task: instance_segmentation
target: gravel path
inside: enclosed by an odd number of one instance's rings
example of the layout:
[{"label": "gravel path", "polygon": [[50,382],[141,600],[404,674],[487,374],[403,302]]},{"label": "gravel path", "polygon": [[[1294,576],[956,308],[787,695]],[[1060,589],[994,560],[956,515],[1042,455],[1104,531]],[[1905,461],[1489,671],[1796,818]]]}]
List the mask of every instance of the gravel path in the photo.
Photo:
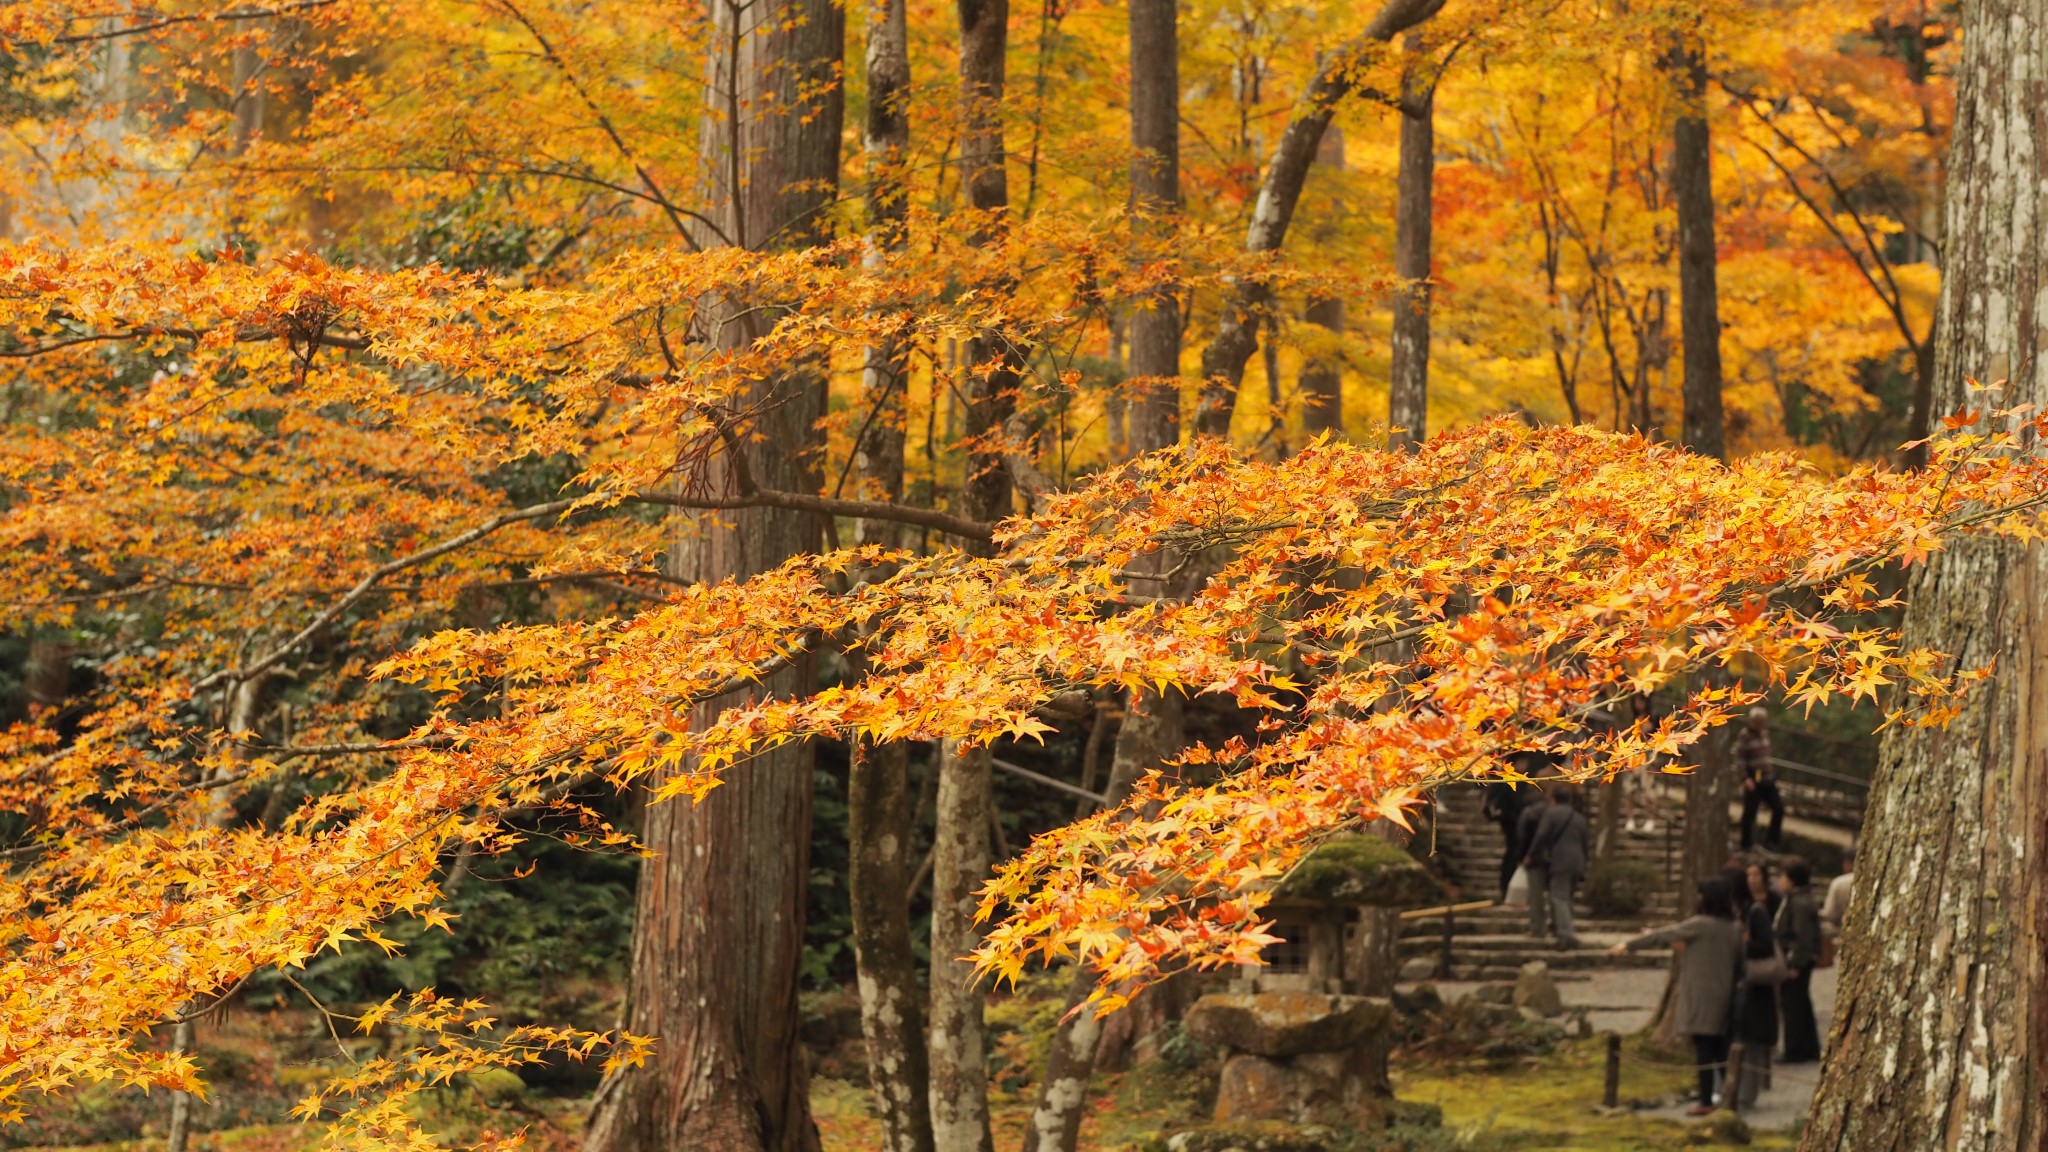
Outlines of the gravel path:
[{"label": "gravel path", "polygon": [[[1558,987],[1566,1008],[1584,1007],[1595,1030],[1630,1034],[1648,1026],[1662,993],[1667,974],[1663,968],[1611,968],[1586,972],[1583,979],[1559,978]],[[1761,1093],[1755,1106],[1742,1114],[1753,1129],[1789,1130],[1805,1117],[1818,1079],[1818,1064],[1774,1068],[1772,1086]],[[1836,989],[1836,969],[1817,970],[1811,986],[1820,1030],[1826,1036]],[[1682,1100],[1640,1114],[1682,1120],[1692,1100]],[[1445,1000],[1455,1000],[1478,985],[1465,982],[1443,982],[1435,985]]]}]

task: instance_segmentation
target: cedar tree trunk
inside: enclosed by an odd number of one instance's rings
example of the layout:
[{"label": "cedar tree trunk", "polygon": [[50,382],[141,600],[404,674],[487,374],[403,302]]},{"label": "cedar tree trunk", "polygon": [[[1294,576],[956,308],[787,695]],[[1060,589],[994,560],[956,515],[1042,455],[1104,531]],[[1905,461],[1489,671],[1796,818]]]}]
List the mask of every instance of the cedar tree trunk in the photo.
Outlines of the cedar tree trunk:
[{"label": "cedar tree trunk", "polygon": [[1400,282],[1393,301],[1389,398],[1389,447],[1404,448],[1420,444],[1427,436],[1427,392],[1430,346],[1433,175],[1434,171],[1434,76],[1422,51],[1421,37],[1411,32],[1406,43],[1413,60],[1404,74],[1399,110],[1395,274]]},{"label": "cedar tree trunk", "polygon": [[[1140,232],[1169,238],[1179,208],[1177,0],[1129,0],[1130,103],[1133,156],[1131,166],[1131,199]],[[1159,287],[1130,313],[1130,376],[1151,381],[1128,408],[1130,449],[1139,454],[1179,444],[1181,331],[1178,298],[1171,284]]]},{"label": "cedar tree trunk", "polygon": [[[1996,671],[1947,729],[1887,729],[1861,845],[1825,1067],[1802,1140],[1803,1152],[1886,1152],[1938,1148],[1969,1152],[2036,1152],[2048,1144],[2048,892],[2042,862],[2048,846],[2048,565],[2040,546],[1977,537],[1956,542],[1913,575],[1905,624],[1906,643],[1951,652],[1964,669],[1994,664]],[[2021,0],[1971,0],[1963,6],[1964,45],[1950,160],[1935,392],[1939,410],[2048,402],[2042,361],[2048,198],[2048,124],[2042,120],[2041,70],[2048,67],[2048,10]],[[1967,393],[1966,378],[2010,381],[1995,405]]]},{"label": "cedar tree trunk", "polygon": [[[668,802],[647,807],[642,839],[655,854],[641,869],[625,1024],[628,1031],[658,1037],[655,1055],[641,1068],[619,1070],[601,1087],[583,1145],[588,1152],[656,1152],[709,1147],[728,1152],[813,1152],[820,1144],[809,1111],[797,1005],[811,820],[811,749],[800,745],[772,750],[735,772],[701,803]],[[716,0],[711,5],[705,144],[708,218],[699,242],[762,248],[798,245],[814,241],[837,185],[843,104],[837,77],[844,53],[844,10],[829,0],[761,0],[744,7]],[[707,582],[756,574],[817,546],[815,518],[778,509],[754,508],[688,516],[671,559],[678,578]],[[823,372],[795,366],[745,398],[767,415],[736,438],[753,482],[766,487],[814,491],[807,455],[822,406]],[[815,672],[806,660],[753,690],[784,694],[805,689]],[[713,491],[732,491],[740,479],[731,459],[718,454],[699,478]],[[745,696],[738,694],[694,707],[690,723],[700,727]],[[758,334],[753,321],[721,323],[713,338],[734,343]]]},{"label": "cedar tree trunk", "polygon": [[1699,454],[1726,459],[1717,290],[1717,260],[1711,168],[1711,146],[1705,103],[1707,74],[1703,46],[1696,35],[1681,35],[1666,60],[1678,88],[1679,111],[1674,123],[1672,181],[1678,224],[1681,331],[1684,370],[1682,430],[1683,444]]},{"label": "cedar tree trunk", "polygon": [[[1341,337],[1345,329],[1345,308],[1342,298],[1313,298],[1307,302],[1302,316],[1305,322],[1329,332],[1327,349],[1311,349],[1305,354],[1298,376],[1304,437],[1311,438],[1326,432],[1340,438],[1343,434],[1342,373]],[[1333,124],[1325,132],[1315,163],[1338,173],[1346,166],[1342,128]],[[1312,238],[1319,243],[1327,242],[1330,236],[1319,233]]]}]

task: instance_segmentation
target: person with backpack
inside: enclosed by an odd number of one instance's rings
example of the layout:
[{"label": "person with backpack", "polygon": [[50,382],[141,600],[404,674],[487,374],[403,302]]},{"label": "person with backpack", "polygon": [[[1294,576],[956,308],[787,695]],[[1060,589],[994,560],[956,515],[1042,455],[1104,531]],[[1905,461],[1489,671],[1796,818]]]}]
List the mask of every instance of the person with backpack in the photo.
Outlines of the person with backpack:
[{"label": "person with backpack", "polygon": [[1551,790],[1550,802],[1537,821],[1524,857],[1524,867],[1529,870],[1531,934],[1540,937],[1554,929],[1559,950],[1573,950],[1580,944],[1574,930],[1572,901],[1575,889],[1586,873],[1591,855],[1589,825],[1576,807],[1579,791],[1574,784],[1560,783]]}]

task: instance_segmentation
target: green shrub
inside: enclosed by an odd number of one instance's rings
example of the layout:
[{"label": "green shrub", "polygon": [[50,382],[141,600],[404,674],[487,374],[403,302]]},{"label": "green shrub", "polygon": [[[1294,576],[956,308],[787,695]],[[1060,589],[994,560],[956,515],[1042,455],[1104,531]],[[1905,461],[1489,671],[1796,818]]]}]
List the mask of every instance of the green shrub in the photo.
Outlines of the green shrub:
[{"label": "green shrub", "polygon": [[1587,878],[1585,891],[1588,904],[1597,916],[1633,916],[1641,913],[1664,885],[1657,870],[1640,861],[1617,860],[1593,868]]}]

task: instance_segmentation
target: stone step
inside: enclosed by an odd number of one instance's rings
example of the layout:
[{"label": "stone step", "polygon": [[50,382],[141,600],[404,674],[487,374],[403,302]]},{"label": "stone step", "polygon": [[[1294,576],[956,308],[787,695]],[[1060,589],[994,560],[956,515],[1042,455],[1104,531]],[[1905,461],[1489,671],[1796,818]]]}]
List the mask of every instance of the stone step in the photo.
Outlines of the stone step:
[{"label": "stone step", "polygon": [[[1554,949],[1554,942],[1522,933],[1514,934],[1459,936],[1453,938],[1453,954],[1465,953],[1498,954],[1527,952],[1536,953]],[[1582,940],[1590,950],[1596,944],[1610,946],[1634,933],[1609,932],[1602,929],[1587,929],[1580,932]],[[1399,952],[1402,956],[1432,954],[1440,947],[1440,939],[1435,941],[1422,938],[1404,938],[1399,943]]]},{"label": "stone step", "polygon": [[[1532,953],[1526,959],[1541,960],[1551,965],[1552,976],[1561,982],[1590,979],[1593,973],[1618,967],[1648,968],[1669,964],[1669,953],[1636,953],[1625,959],[1604,958],[1604,964],[1591,964],[1581,967],[1561,966],[1555,962],[1560,953]],[[1502,963],[1493,961],[1478,963],[1459,960],[1455,955],[1449,978],[1453,981],[1502,982],[1515,980],[1520,973],[1520,962]],[[1425,973],[1419,963],[1411,967],[1404,964],[1403,975],[1413,979],[1438,979],[1433,966]]]}]

